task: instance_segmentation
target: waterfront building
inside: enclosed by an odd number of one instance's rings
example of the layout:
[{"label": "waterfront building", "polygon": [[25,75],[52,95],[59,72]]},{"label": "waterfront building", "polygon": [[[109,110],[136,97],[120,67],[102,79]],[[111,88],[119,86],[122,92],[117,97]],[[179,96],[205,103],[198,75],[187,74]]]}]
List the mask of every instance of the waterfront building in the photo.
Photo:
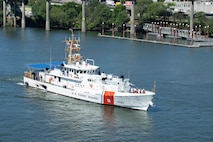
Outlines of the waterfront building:
[{"label": "waterfront building", "polygon": [[[212,17],[213,13],[213,0],[197,0],[199,1],[194,1],[194,13],[201,12],[207,13],[205,14],[207,15],[211,15]],[[190,11],[191,1],[187,0],[186,1],[176,0],[165,0],[165,3],[173,3],[176,5],[170,7],[173,12],[182,12],[188,15],[190,14]]]}]

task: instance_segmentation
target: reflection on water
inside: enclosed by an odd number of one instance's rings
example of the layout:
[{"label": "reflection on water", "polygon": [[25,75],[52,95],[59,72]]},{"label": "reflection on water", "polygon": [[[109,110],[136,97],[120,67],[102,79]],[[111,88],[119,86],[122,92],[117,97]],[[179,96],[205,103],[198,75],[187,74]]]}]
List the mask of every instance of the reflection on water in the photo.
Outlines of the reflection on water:
[{"label": "reflection on water", "polygon": [[131,140],[131,138],[134,134],[135,137],[149,137],[152,135],[153,131],[153,127],[152,120],[148,114],[148,113],[144,111],[140,111],[123,108],[111,106],[103,106],[103,122],[104,132],[107,138],[108,136],[109,140],[117,140],[122,141]]},{"label": "reflection on water", "polygon": [[114,106],[105,106],[104,104],[103,109],[103,119],[106,124],[107,124],[111,123],[115,121],[114,114]]},{"label": "reflection on water", "polygon": [[[128,137],[132,135],[148,137],[151,135],[153,127],[152,121],[150,117],[147,112],[134,110],[112,106],[101,105],[83,101],[70,98],[46,92],[41,92],[40,90],[29,88],[25,88],[25,95],[23,98],[29,105],[27,113],[32,111],[40,115],[35,117],[37,117],[37,123],[43,123],[43,127],[46,129],[59,129],[63,128],[66,132],[64,133],[77,137],[78,140],[82,140],[83,137],[79,137],[79,134],[85,135],[91,135],[91,139],[90,137],[89,140],[93,140],[95,135],[96,136],[100,137],[100,140],[104,140],[109,138],[113,140],[122,140],[129,139]],[[43,120],[42,122],[39,120]]]}]

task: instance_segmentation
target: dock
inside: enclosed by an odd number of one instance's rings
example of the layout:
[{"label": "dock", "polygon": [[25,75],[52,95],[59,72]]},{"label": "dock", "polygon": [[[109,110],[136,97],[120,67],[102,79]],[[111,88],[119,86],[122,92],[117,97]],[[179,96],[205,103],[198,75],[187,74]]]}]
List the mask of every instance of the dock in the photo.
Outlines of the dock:
[{"label": "dock", "polygon": [[191,44],[182,44],[170,42],[166,42],[162,41],[154,40],[141,39],[132,37],[133,38],[129,37],[114,36],[112,35],[102,35],[100,32],[98,35],[99,37],[110,38],[120,39],[125,40],[129,40],[148,43],[162,44],[167,45],[178,46],[190,48],[206,47],[210,47],[212,46],[213,48],[213,40],[211,41],[200,41],[202,42],[195,41]]},{"label": "dock", "polygon": [[[174,39],[174,43],[170,43],[164,42],[162,43],[165,44],[169,44],[187,47],[213,47],[213,39],[209,37],[208,32],[207,30],[202,36],[201,27],[196,28],[196,30],[191,30],[182,28],[178,28],[178,26],[168,26],[168,24],[157,24],[151,23],[153,24],[145,23],[143,27],[143,30],[147,32],[145,33],[148,35],[150,34],[155,35],[161,38],[172,38]],[[190,41],[188,45],[176,43],[175,42],[176,39],[180,39],[188,41]],[[158,41],[156,42],[161,43],[163,42]]]}]

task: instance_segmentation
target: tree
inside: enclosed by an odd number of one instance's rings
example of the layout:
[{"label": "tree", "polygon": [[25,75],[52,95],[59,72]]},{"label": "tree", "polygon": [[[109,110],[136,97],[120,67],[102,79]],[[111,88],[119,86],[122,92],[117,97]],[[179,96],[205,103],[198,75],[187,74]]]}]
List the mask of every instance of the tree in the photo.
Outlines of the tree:
[{"label": "tree", "polygon": [[[176,12],[172,14],[172,16],[175,23],[177,21],[177,22],[182,22],[182,20],[186,19],[185,16],[183,12]],[[177,21],[178,20],[178,21]]]},{"label": "tree", "polygon": [[210,19],[206,19],[206,21],[204,21],[206,26],[208,26],[208,31],[210,34],[210,36],[213,36],[213,35],[211,35],[213,32],[213,21],[211,17]]},{"label": "tree", "polygon": [[[62,28],[74,28],[78,27],[79,29],[79,23],[80,25],[81,17],[78,15],[81,15],[81,5],[79,5],[73,2],[69,2],[71,3],[66,3],[61,6],[55,5],[50,6],[50,21],[51,27]],[[32,9],[33,14],[35,21],[35,23],[39,26],[43,26],[45,25],[46,15],[46,2],[43,0],[37,0],[33,6]]]},{"label": "tree", "polygon": [[96,0],[90,0],[87,6],[86,7],[87,14],[86,17],[86,23],[87,27],[89,30],[95,28],[96,26],[94,23],[95,18],[98,18],[94,16],[95,12],[96,9],[99,4],[100,6],[100,3]]},{"label": "tree", "polygon": [[112,24],[113,22],[116,26],[117,27],[119,28],[122,27],[123,24],[128,22],[129,20],[128,14],[126,10],[125,6],[124,6],[120,4],[121,5],[117,5],[114,9],[113,13],[112,14]]},{"label": "tree", "polygon": [[103,22],[105,23],[105,27],[109,27],[109,25],[111,22],[111,17],[112,13],[109,7],[108,7],[104,4],[99,3],[97,0],[91,0],[86,7],[87,14],[86,16],[87,28],[90,30],[98,28],[100,28],[101,23]]},{"label": "tree", "polygon": [[44,27],[45,23],[46,15],[46,1],[42,0],[37,0],[33,6],[32,8],[32,12],[35,19],[34,18],[36,25]]},{"label": "tree", "polygon": [[108,28],[111,23],[112,12],[111,12],[109,7],[108,7],[104,4],[100,4],[95,10],[94,16],[96,17],[94,22],[94,26],[95,25],[99,26],[100,24],[100,23],[104,22],[105,23],[105,27],[106,27]]},{"label": "tree", "polygon": [[81,6],[76,4],[77,3],[71,2],[69,3],[67,3],[61,6],[52,6],[50,12],[50,22],[53,27],[66,28],[75,28],[76,23],[80,23],[78,22],[80,21],[79,14],[81,14]]},{"label": "tree", "polygon": [[33,6],[36,2],[36,0],[29,0],[28,3],[29,6]]},{"label": "tree", "polygon": [[162,14],[160,14],[165,12],[165,9],[167,9],[167,5],[166,7],[162,2],[153,2],[155,3],[151,3],[147,8],[147,10],[145,14],[144,15],[143,20],[146,22],[150,22],[156,20],[157,18],[161,18]]},{"label": "tree", "polygon": [[51,27],[56,27],[61,28],[66,26],[64,23],[65,16],[65,12],[63,10],[60,6],[52,6],[52,7],[50,11],[50,21]]},{"label": "tree", "polygon": [[157,13],[157,18],[158,16],[159,20],[166,21],[166,18],[168,22],[169,18],[172,14],[171,12],[165,9],[161,9],[163,10],[160,10],[158,14]]},{"label": "tree", "polygon": [[204,22],[208,19],[205,17],[205,13],[203,12],[199,12],[194,15],[194,20],[195,24],[202,25],[204,25]]},{"label": "tree", "polygon": [[154,2],[151,0],[137,0],[137,4],[135,6],[135,14],[138,16],[136,16],[140,22],[141,20],[142,22],[144,14],[147,10],[150,4]]}]

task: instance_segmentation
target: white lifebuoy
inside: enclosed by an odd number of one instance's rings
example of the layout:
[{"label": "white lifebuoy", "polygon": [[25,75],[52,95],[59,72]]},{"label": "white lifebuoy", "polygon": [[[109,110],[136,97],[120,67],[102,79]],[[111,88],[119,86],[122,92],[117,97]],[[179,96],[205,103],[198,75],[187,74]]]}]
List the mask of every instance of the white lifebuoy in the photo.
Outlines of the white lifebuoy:
[{"label": "white lifebuoy", "polygon": [[144,94],[145,94],[145,90],[143,89],[141,93]]}]

